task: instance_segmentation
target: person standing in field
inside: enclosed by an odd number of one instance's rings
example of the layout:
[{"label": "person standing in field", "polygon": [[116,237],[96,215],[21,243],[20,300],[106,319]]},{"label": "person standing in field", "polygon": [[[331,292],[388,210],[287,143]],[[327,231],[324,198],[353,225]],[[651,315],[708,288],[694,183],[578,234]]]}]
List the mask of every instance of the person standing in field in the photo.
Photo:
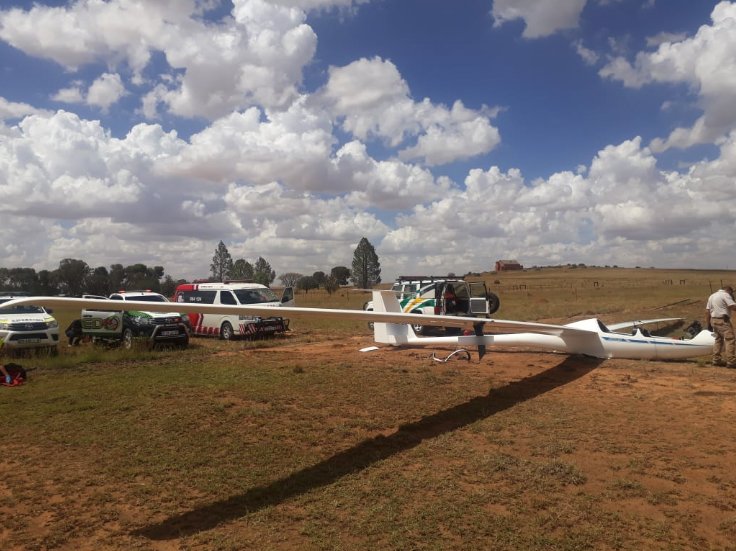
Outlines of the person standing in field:
[{"label": "person standing in field", "polygon": [[[725,286],[721,289],[709,296],[706,306],[706,323],[709,330],[713,331],[715,340],[713,351],[713,366],[725,366],[729,368],[736,368],[736,340],[731,320],[731,312],[736,311],[736,302],[733,297],[733,287]],[[723,357],[725,347],[725,362]]]}]

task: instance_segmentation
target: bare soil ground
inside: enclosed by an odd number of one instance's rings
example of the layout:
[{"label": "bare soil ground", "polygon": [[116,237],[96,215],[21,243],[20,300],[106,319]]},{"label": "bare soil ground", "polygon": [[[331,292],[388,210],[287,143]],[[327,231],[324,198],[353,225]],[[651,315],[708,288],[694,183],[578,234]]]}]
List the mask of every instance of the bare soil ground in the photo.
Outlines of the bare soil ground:
[{"label": "bare soil ground", "polygon": [[[372,343],[368,336],[254,349],[213,350],[207,361],[211,366],[234,359],[254,365],[266,364],[295,379],[319,370],[336,373],[329,383],[312,383],[310,392],[256,396],[213,389],[211,397],[223,410],[213,420],[211,447],[195,470],[166,479],[166,466],[153,465],[129,475],[127,464],[97,442],[83,443],[14,434],[3,440],[0,467],[0,543],[1,549],[520,549],[736,549],[736,371],[693,362],[600,361],[587,358],[516,350],[493,350],[483,360],[434,362],[426,349],[383,349],[365,354],[356,351]],[[297,426],[278,438],[271,458],[241,457],[247,475],[234,471],[231,483],[204,485],[202,477],[217,477],[208,464],[226,460],[226,439],[219,443],[219,417],[230,419],[230,427],[260,419],[258,429],[244,427],[240,437],[252,443],[290,422]],[[160,398],[162,415],[166,415],[167,400],[179,397],[167,393]],[[192,408],[198,408],[199,390],[187,396]],[[123,449],[120,454],[135,455],[136,449]]]}]

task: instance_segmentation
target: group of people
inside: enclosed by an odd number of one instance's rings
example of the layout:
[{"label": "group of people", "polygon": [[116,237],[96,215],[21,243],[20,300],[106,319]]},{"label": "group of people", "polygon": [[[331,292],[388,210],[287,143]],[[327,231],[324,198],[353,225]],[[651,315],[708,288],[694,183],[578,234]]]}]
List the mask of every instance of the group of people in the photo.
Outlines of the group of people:
[{"label": "group of people", "polygon": [[724,366],[728,368],[736,368],[736,340],[731,320],[732,312],[736,311],[736,302],[733,295],[733,288],[729,284],[709,296],[706,306],[705,319],[706,325],[713,334],[715,338],[712,362],[714,366]]}]

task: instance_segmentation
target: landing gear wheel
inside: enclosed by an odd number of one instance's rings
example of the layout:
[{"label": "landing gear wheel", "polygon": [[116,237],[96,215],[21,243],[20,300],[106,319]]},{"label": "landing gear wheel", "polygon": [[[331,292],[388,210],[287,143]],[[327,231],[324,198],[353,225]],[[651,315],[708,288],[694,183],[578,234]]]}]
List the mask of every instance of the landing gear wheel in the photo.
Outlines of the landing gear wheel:
[{"label": "landing gear wheel", "polygon": [[[372,308],[368,309],[367,307],[369,303],[367,301],[363,306],[362,310],[372,312],[373,310]],[[374,329],[374,322],[368,322],[368,327],[372,332]]]}]

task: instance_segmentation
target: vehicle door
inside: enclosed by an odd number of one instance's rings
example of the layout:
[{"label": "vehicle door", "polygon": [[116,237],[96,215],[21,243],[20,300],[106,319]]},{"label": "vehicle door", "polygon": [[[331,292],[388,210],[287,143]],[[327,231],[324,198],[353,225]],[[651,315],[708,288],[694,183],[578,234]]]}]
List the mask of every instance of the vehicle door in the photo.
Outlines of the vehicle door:
[{"label": "vehicle door", "polygon": [[453,285],[455,297],[455,314],[463,316],[470,315],[471,313],[471,304],[470,285],[463,281],[458,281],[450,283]]},{"label": "vehicle door", "polygon": [[487,299],[488,293],[486,286],[484,282],[469,282],[470,294],[470,302],[469,313],[475,316],[486,315],[490,315],[489,307],[489,303]]},{"label": "vehicle door", "polygon": [[414,284],[408,283],[406,284],[395,285],[397,293],[396,292],[397,298],[403,311],[410,311],[410,307],[406,308],[415,296],[416,292]]},{"label": "vehicle door", "polygon": [[[122,334],[123,328],[123,311],[117,311],[113,310],[114,304],[111,303],[111,308],[102,310],[98,309],[86,309],[81,311],[81,321],[83,334],[95,337],[108,338],[116,337]],[[112,295],[110,300],[123,300],[120,295]]]},{"label": "vehicle door", "polygon": [[[192,333],[196,335],[210,335],[214,334],[214,327],[219,328],[219,315],[213,314],[187,313],[190,323]],[[177,298],[177,302],[182,303],[182,310],[186,313],[186,304],[213,304],[215,300],[217,291],[212,290],[199,290],[195,291],[182,291]]]},{"label": "vehicle door", "polygon": [[[216,334],[219,334],[221,328],[224,323],[228,322],[235,332],[236,335],[242,333],[242,329],[240,322],[243,316],[231,314],[221,314],[217,322]],[[238,306],[239,304],[237,299],[231,290],[221,290],[219,293],[219,304],[229,306]]]},{"label": "vehicle door", "polygon": [[285,287],[280,302],[280,306],[295,306],[295,300],[294,291],[292,287]]},{"label": "vehicle door", "polygon": [[[438,315],[446,315],[448,306],[445,298],[446,284],[445,282],[440,283],[438,282],[433,286],[434,290],[434,313]],[[449,309],[453,309],[452,304]]]},{"label": "vehicle door", "polygon": [[436,285],[430,284],[420,288],[418,283],[411,283],[403,287],[404,292],[403,296],[400,300],[402,311],[410,313],[415,313],[434,314],[436,301]]}]

